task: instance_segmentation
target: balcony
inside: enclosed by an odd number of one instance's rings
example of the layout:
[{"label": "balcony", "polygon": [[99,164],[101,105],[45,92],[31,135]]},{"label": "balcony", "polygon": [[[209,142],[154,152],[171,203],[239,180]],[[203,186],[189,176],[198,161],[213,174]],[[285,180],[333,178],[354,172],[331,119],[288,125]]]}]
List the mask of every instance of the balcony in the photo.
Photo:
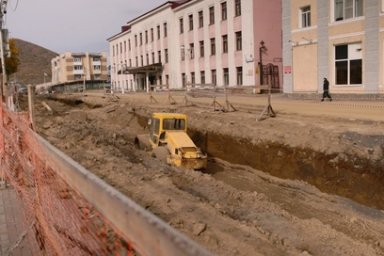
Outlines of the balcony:
[{"label": "balcony", "polygon": [[73,70],[73,74],[76,75],[83,75],[84,73],[85,72],[81,69],[79,70]]}]

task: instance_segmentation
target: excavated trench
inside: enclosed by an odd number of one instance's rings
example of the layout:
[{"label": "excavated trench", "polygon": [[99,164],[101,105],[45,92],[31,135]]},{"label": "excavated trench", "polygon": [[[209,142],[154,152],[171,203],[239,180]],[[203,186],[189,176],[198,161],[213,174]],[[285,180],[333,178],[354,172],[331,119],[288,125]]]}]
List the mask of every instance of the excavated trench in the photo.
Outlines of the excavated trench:
[{"label": "excavated trench", "polygon": [[[328,155],[308,148],[294,148],[284,144],[266,142],[258,144],[253,144],[246,140],[210,132],[208,133],[190,129],[190,135],[194,142],[206,152],[211,157],[206,172],[232,185],[236,184],[231,176],[227,177],[221,173],[227,171],[213,159],[218,158],[234,164],[247,165],[280,178],[305,181],[315,186],[322,191],[328,193],[343,196],[368,206],[377,208],[384,209],[384,201],[381,195],[384,193],[384,189],[382,185],[384,182],[383,167],[380,162],[363,159],[350,155],[344,156],[344,160],[334,161],[338,154],[332,154]],[[237,189],[244,190],[252,190],[252,186],[248,186],[244,184],[237,184]]]},{"label": "excavated trench", "polygon": [[[308,148],[291,147],[287,144],[273,143],[267,141],[259,144],[254,144],[247,140],[217,133],[201,131],[195,128],[189,128],[189,134],[195,143],[207,153],[209,157],[208,166],[205,172],[235,187],[240,190],[251,191],[255,190],[251,183],[246,184],[236,181],[237,177],[233,173],[239,172],[240,177],[242,169],[228,171],[228,168],[235,168],[222,165],[214,160],[218,158],[233,164],[250,166],[255,169],[263,171],[280,178],[296,180],[302,180],[313,185],[322,191],[328,193],[343,196],[368,206],[380,209],[384,209],[384,198],[380,195],[384,195],[384,182],[383,167],[380,162],[367,159],[352,155],[344,155],[339,159],[337,154],[327,154]],[[136,120],[141,127],[147,126],[147,117],[136,113],[131,113],[136,116]],[[70,100],[59,100],[64,103],[73,106],[77,106],[84,102]],[[86,106],[90,108],[100,107],[98,106]],[[338,161],[334,161],[337,157]]]},{"label": "excavated trench", "polygon": [[[384,200],[381,195],[384,193],[384,176],[383,167],[379,162],[361,158],[351,155],[344,155],[343,160],[333,161],[338,158],[338,154],[327,154],[315,151],[309,148],[305,148],[291,147],[286,144],[274,143],[266,142],[258,144],[252,144],[247,140],[210,132],[202,132],[196,129],[189,128],[189,134],[192,139],[209,157],[208,165],[205,172],[233,186],[240,190],[250,191],[254,190],[253,185],[240,184],[236,182],[237,178],[232,175],[224,175],[228,167],[224,167],[215,161],[215,158],[221,159],[230,163],[234,164],[251,166],[252,168],[266,172],[274,176],[285,179],[300,180],[307,182],[324,192],[349,198],[362,204],[380,209],[384,209]],[[137,120],[141,126],[147,125],[147,118],[137,114]]]}]

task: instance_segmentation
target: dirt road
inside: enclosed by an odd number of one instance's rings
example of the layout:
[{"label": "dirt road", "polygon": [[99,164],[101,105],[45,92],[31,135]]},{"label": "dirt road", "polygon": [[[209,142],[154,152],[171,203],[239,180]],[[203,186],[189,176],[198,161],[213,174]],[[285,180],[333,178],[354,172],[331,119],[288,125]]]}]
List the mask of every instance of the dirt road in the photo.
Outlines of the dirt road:
[{"label": "dirt road", "polygon": [[[276,107],[278,116],[258,123],[255,118],[263,108],[264,98],[256,99],[261,102],[252,106],[246,99],[232,100],[238,111],[232,112],[213,111],[210,100],[194,99],[194,106],[182,104],[170,105],[165,94],[155,103],[150,103],[148,95],[136,95],[115,97],[90,95],[86,97],[77,95],[60,96],[60,100],[36,99],[36,113],[38,132],[77,161],[153,213],[218,255],[384,255],[384,230],[383,167],[384,133],[381,117],[362,120],[354,115],[341,119],[311,112],[301,113]],[[180,111],[188,114],[192,137],[210,156],[208,167],[204,173],[170,167],[145,152],[137,151],[133,144],[135,134],[144,132],[145,117],[154,111]],[[54,110],[49,111],[41,104],[43,100]]]}]

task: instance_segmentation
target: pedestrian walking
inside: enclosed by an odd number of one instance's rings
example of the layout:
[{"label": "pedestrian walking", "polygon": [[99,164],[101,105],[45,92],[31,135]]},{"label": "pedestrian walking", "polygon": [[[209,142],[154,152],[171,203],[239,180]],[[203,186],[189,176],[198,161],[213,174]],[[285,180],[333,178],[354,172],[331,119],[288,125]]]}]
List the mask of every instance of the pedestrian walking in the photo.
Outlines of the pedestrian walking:
[{"label": "pedestrian walking", "polygon": [[330,101],[332,101],[332,98],[329,93],[329,82],[326,77],[325,79],[324,77],[323,86],[323,95],[321,101],[324,101],[325,98],[329,98]]}]

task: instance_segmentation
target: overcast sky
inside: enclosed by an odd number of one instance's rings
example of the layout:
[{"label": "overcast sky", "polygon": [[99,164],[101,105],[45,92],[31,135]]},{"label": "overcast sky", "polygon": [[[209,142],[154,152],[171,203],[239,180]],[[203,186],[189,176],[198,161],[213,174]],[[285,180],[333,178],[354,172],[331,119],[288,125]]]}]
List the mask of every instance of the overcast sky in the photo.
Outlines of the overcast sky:
[{"label": "overcast sky", "polygon": [[166,0],[8,0],[8,5],[5,23],[5,27],[9,29],[10,37],[18,38],[41,46],[55,52],[60,53],[67,51],[76,52],[99,52],[103,51],[108,52],[108,47],[107,38],[120,32],[120,27],[130,20],[166,2]]}]

